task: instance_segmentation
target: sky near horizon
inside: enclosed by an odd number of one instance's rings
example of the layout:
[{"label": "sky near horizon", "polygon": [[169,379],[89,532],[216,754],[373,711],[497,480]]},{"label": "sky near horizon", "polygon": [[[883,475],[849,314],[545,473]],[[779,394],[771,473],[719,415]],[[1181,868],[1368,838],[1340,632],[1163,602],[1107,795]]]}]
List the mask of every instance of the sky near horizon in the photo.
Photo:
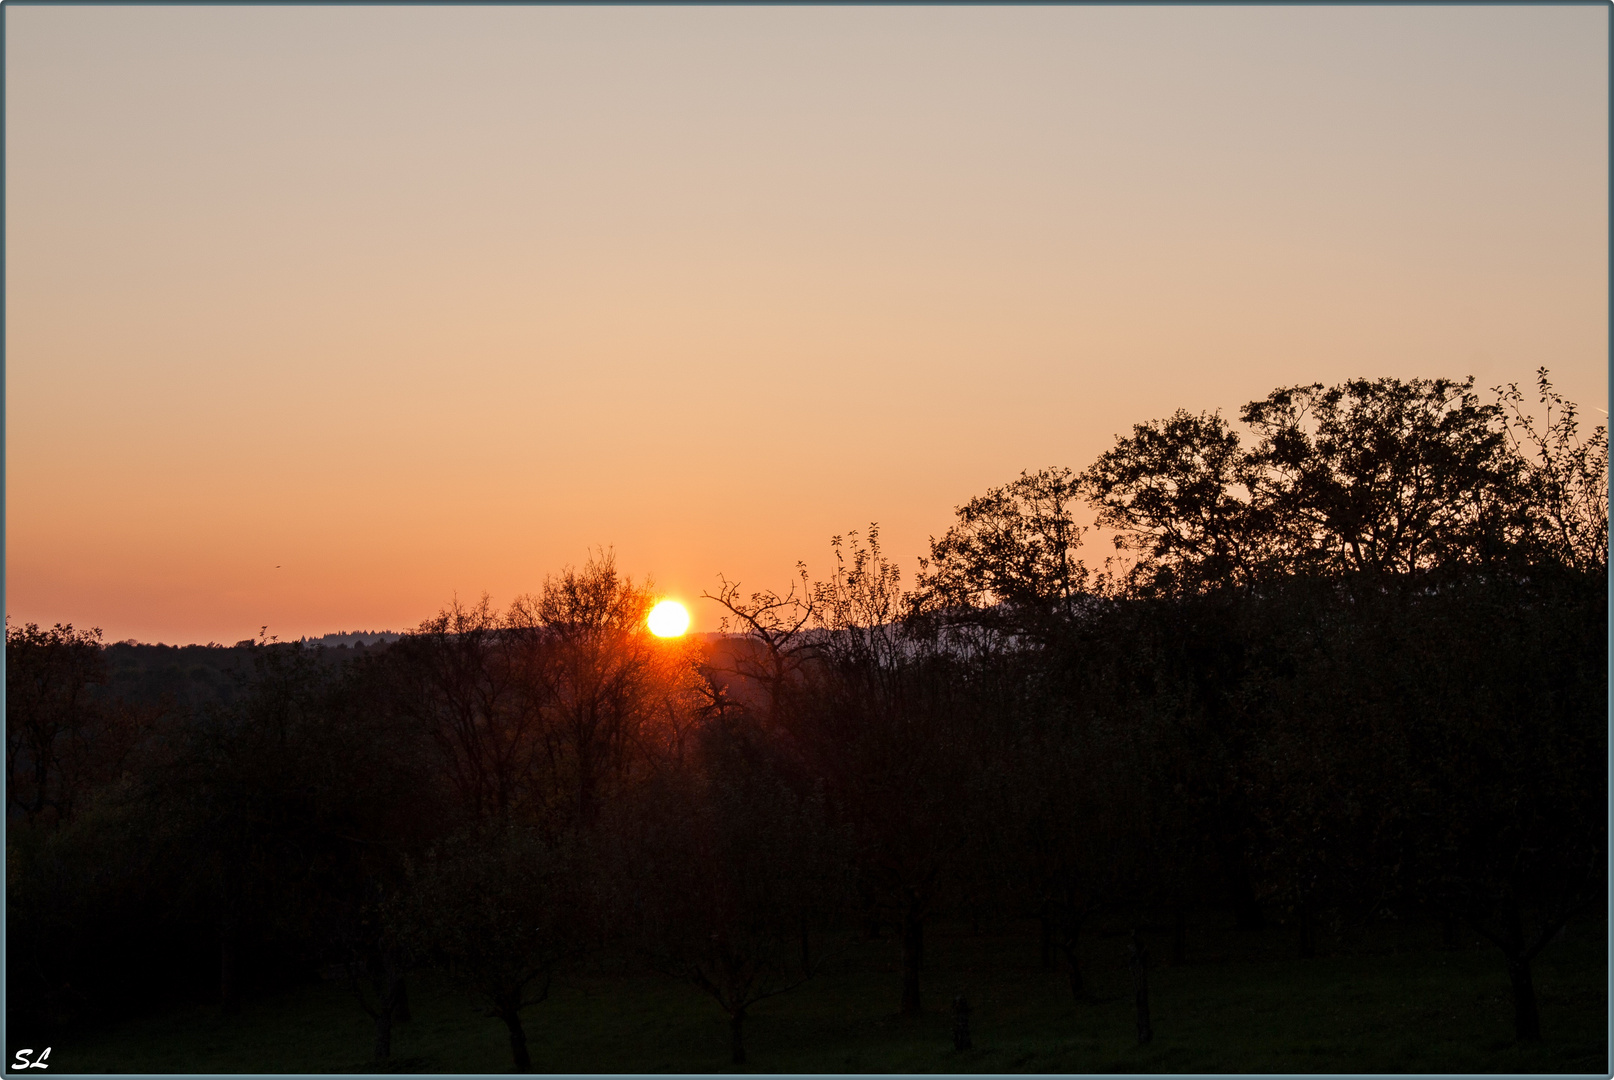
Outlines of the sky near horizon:
[{"label": "sky near horizon", "polygon": [[829,536],[877,523],[906,577],[961,503],[1027,468],[1086,465],[1133,425],[1183,408],[1230,413],[1278,386],[1378,375],[1527,383],[1541,364],[1596,423],[1608,397],[1608,11],[1607,7],[127,7],[6,5],[6,611],[11,621],[101,626],[109,640],[200,642],[414,626],[450,602],[489,594],[499,606],[607,545],[621,569],[688,603],[696,630],[716,629],[716,611],[696,598],[725,574],[748,588],[787,585],[796,559],[826,570]]}]

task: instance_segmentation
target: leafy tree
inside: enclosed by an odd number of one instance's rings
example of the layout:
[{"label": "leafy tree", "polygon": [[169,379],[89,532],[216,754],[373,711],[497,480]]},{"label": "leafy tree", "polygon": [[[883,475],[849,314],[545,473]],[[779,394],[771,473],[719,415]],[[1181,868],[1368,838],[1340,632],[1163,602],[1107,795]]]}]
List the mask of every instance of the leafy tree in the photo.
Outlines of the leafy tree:
[{"label": "leafy tree", "polygon": [[150,844],[172,869],[168,888],[202,910],[217,931],[219,999],[227,1011],[238,1008],[243,945],[263,938],[297,943],[307,964],[324,948],[375,852],[389,843],[405,845],[439,806],[418,754],[385,711],[343,699],[344,684],[316,650],[294,643],[254,647],[254,674],[233,706],[209,708],[178,720],[166,734],[165,756],[147,766],[135,796],[155,823]]},{"label": "leafy tree", "polygon": [[47,630],[31,622],[17,629],[6,624],[7,804],[27,822],[57,824],[69,819],[89,786],[106,733],[106,715],[93,698],[92,687],[106,680],[100,630],[75,631],[71,625],[58,624]]},{"label": "leafy tree", "polygon": [[310,773],[331,764],[325,708],[331,674],[301,645],[265,645],[254,648],[254,673],[245,693],[234,706],[208,708],[178,724],[169,761],[147,774],[142,797],[150,812],[168,823],[157,839],[169,849],[164,856],[186,869],[171,882],[176,889],[191,889],[206,907],[217,930],[219,1000],[226,1012],[239,1008],[241,940],[247,928],[278,924],[294,934],[316,915],[304,889],[329,868],[333,850],[325,824],[330,800],[342,794]]},{"label": "leafy tree", "polygon": [[1407,809],[1407,864],[1415,868],[1414,886],[1423,898],[1462,919],[1501,950],[1508,970],[1518,1038],[1531,1041],[1542,1035],[1530,964],[1570,917],[1606,894],[1607,790],[1606,573],[1555,578],[1541,573],[1524,583],[1501,578],[1463,582],[1425,599],[1409,618],[1397,613],[1409,640],[1386,667],[1393,675],[1386,688],[1400,691],[1399,728],[1412,774],[1402,800]]},{"label": "leafy tree", "polygon": [[1278,553],[1271,519],[1260,499],[1256,470],[1249,454],[1241,448],[1238,435],[1219,414],[1193,414],[1180,410],[1169,419],[1135,425],[1131,437],[1121,438],[1080,476],[1080,488],[1098,512],[1097,526],[1116,530],[1115,546],[1135,559],[1127,577],[1132,588],[1145,596],[1197,591],[1228,585],[1247,585]]},{"label": "leafy tree", "polygon": [[926,609],[955,612],[998,613],[1012,620],[1015,629],[1023,633],[1043,629],[1049,620],[1069,619],[1073,606],[1087,589],[1088,571],[1075,554],[1085,530],[1073,522],[1072,505],[1078,494],[1078,480],[1069,469],[1056,468],[1021,474],[1014,482],[991,489],[956,509],[957,522],[939,540],[932,537],[930,558],[923,561],[914,601]]},{"label": "leafy tree", "polygon": [[1509,450],[1499,405],[1481,405],[1470,378],[1461,382],[1445,379],[1357,379],[1326,389],[1320,384],[1280,389],[1242,409],[1242,418],[1260,436],[1249,462],[1259,470],[1252,501],[1269,508],[1302,564],[1333,572],[1410,573],[1448,564],[1493,562],[1505,555],[1509,509],[1517,503],[1518,460]]}]

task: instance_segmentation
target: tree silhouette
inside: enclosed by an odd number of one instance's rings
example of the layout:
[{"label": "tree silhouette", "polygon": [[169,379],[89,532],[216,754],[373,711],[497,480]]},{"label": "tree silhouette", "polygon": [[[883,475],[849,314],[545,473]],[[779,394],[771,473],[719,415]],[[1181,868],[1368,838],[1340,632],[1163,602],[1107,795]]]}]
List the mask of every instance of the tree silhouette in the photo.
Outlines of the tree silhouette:
[{"label": "tree silhouette", "polygon": [[22,815],[24,822],[58,823],[70,819],[91,778],[105,713],[93,698],[91,688],[107,679],[99,629],[77,631],[69,624],[43,629],[31,622],[17,629],[7,624],[5,648],[6,674],[7,808]]}]

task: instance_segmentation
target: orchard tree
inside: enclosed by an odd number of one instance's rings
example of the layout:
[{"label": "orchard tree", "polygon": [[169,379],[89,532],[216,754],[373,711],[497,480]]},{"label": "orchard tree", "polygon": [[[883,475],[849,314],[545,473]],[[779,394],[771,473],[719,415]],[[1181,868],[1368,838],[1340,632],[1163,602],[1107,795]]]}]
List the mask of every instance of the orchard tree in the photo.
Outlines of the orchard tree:
[{"label": "orchard tree", "polygon": [[719,630],[730,637],[721,656],[712,656],[711,669],[713,676],[726,676],[727,695],[735,704],[747,705],[752,716],[770,730],[776,726],[791,694],[800,693],[805,685],[808,665],[817,654],[816,636],[812,633],[819,611],[805,563],[797,562],[796,579],[783,594],[771,589],[752,592],[747,599],[738,583],[720,577],[719,592],[702,594],[725,608]]},{"label": "orchard tree", "polygon": [[598,937],[594,917],[600,906],[595,879],[575,842],[546,837],[535,829],[512,827],[462,835],[437,850],[415,869],[408,888],[394,899],[389,915],[408,951],[441,969],[484,1015],[504,1023],[516,1072],[533,1071],[522,1011],[547,999],[553,975],[561,963],[584,954]]},{"label": "orchard tree", "polygon": [[911,602],[902,592],[899,571],[880,551],[877,526],[871,526],[866,545],[852,532],[847,543],[835,537],[836,572],[813,588],[815,654],[810,687],[794,704],[784,724],[782,743],[797,775],[824,786],[832,814],[848,828],[861,886],[871,895],[877,912],[901,927],[903,1013],[918,1013],[925,923],[933,916],[972,834],[969,827],[979,761],[981,717],[965,706],[958,658],[944,648],[944,638],[915,632]]},{"label": "orchard tree", "polygon": [[806,936],[811,923],[841,910],[845,891],[845,856],[840,837],[828,819],[823,791],[796,792],[777,774],[768,745],[741,722],[715,720],[697,736],[698,749],[682,770],[660,775],[614,815],[616,901],[622,923],[653,968],[690,983],[711,997],[729,1018],[731,1061],[746,1062],[743,1029],[751,1005],[795,989],[814,974],[821,960],[809,948]]}]

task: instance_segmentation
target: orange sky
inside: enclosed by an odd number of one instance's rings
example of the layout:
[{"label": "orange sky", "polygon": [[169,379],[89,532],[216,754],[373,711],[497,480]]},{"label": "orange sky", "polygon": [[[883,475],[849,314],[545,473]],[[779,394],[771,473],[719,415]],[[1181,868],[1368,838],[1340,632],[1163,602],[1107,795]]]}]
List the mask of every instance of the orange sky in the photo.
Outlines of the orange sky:
[{"label": "orange sky", "polygon": [[[906,572],[962,501],[1031,467],[1087,464],[1129,425],[1183,408],[1231,410],[1281,384],[1384,375],[1527,382],[1542,363],[1572,399],[1607,407],[1608,10],[1604,7],[472,8],[468,7],[6,7],[6,609],[12,620],[100,625],[110,639],[187,642],[405,627],[484,589],[501,605],[597,545],[614,545],[619,566],[690,602],[724,573],[749,585],[784,585],[796,558],[824,567],[828,536],[877,521]],[[713,629],[715,613],[692,601],[695,629]]]}]

